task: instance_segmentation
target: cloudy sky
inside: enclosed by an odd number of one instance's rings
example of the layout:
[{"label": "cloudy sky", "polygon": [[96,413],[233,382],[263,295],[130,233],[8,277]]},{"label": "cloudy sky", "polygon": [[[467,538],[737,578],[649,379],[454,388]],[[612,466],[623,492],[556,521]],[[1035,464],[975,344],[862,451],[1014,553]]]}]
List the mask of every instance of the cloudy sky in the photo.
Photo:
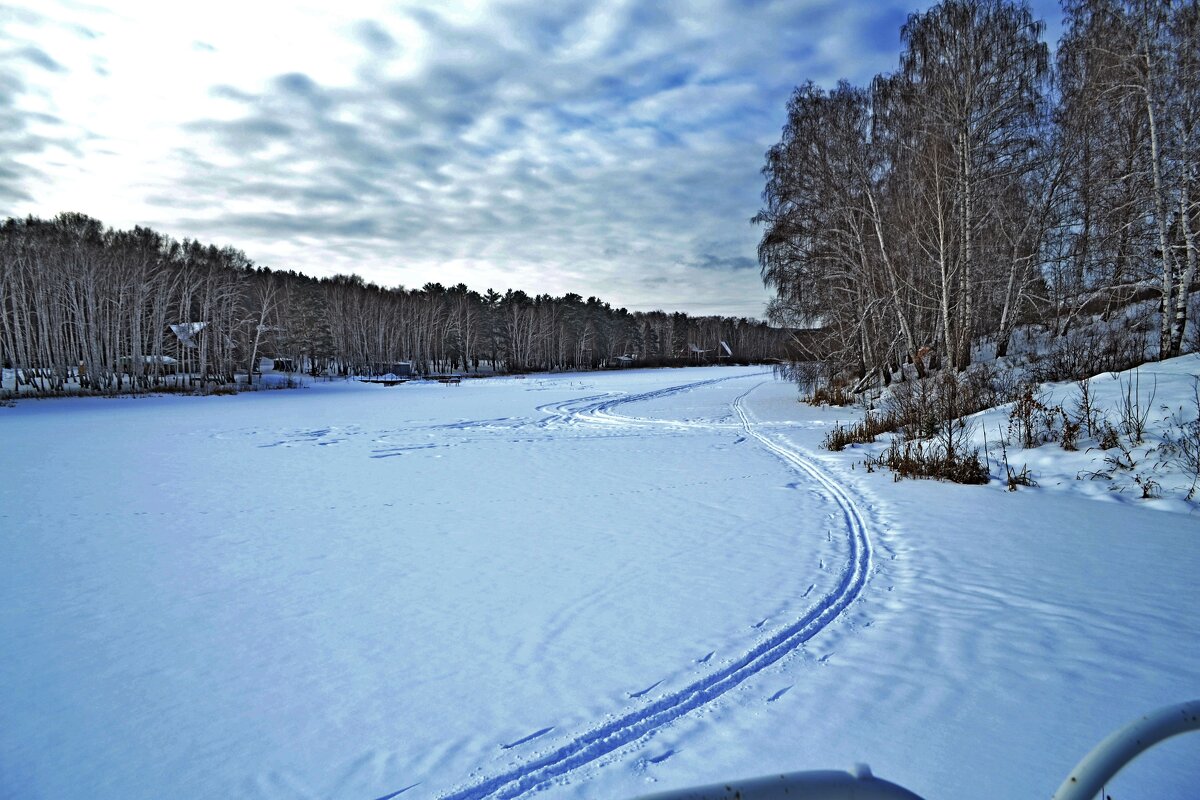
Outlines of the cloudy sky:
[{"label": "cloudy sky", "polygon": [[[362,0],[75,2],[39,0],[0,7],[0,217],[82,211],[116,227],[149,226],[174,236],[237,246],[258,263],[319,275],[354,272],[386,286],[465,283],[472,288],[594,295],[628,308],[761,316],[766,297],[754,258],[758,231],[748,222],[760,205],[762,153],[779,137],[789,90],[807,78],[829,86],[841,77],[860,83],[897,63],[900,25],[921,0],[713,0],[677,3],[574,0],[405,2]],[[1056,0],[1033,4],[1057,35],[1059,14]]]}]

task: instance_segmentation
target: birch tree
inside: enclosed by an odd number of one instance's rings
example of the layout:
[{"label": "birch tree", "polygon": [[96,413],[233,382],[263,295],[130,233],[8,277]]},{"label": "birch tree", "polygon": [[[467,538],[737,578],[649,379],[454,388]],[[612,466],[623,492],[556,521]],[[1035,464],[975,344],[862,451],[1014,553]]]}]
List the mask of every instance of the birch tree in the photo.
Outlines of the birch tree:
[{"label": "birch tree", "polygon": [[[1037,152],[1037,131],[1049,70],[1048,47],[1040,40],[1044,25],[1034,18],[1027,4],[990,0],[946,0],[924,13],[912,14],[903,28],[900,73],[908,84],[905,93],[912,123],[920,128],[913,157],[926,159],[925,169],[932,173],[926,181],[938,197],[931,205],[939,244],[952,235],[957,252],[957,269],[939,269],[943,339],[950,363],[962,370],[971,362],[971,341],[975,332],[982,263],[992,262],[993,253],[981,253],[985,228],[1002,225],[1005,221],[990,202],[1006,181],[1026,175],[1034,166],[1029,154]],[[943,264],[949,263],[949,253],[940,247]]]}]

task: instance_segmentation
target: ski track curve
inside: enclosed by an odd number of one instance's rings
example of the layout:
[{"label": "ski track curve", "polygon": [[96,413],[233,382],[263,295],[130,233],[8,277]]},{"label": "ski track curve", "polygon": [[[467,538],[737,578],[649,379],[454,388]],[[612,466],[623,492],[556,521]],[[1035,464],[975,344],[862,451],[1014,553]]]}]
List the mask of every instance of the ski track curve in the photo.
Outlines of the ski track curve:
[{"label": "ski track curve", "polygon": [[581,422],[628,425],[648,425],[682,427],[701,427],[708,428],[721,427],[716,423],[693,423],[670,420],[643,419],[611,414],[611,410],[618,406],[653,399],[660,399],[697,388],[733,380],[741,380],[771,373],[756,373],[696,381],[631,395],[619,392],[610,392],[546,404],[535,409],[547,416],[538,421],[537,425],[542,428],[564,423],[573,424]]},{"label": "ski track curve", "polygon": [[[872,553],[866,521],[848,493],[814,463],[795,450],[757,431],[742,402],[761,382],[739,395],[732,404],[740,429],[794,470],[815,481],[829,494],[841,511],[849,542],[849,557],[843,567],[836,588],[820,598],[798,619],[782,627],[732,661],[678,689],[608,720],[575,736],[542,755],[443,795],[439,800],[475,800],[515,798],[635,742],[721,696],[807,642],[831,624],[862,594],[871,571]],[[538,424],[554,424],[553,416],[570,423],[639,424],[670,425],[674,422],[623,417],[610,413],[620,405],[664,397],[714,383],[759,376],[753,375],[705,380],[632,395],[596,395],[538,408],[551,417]]]}]

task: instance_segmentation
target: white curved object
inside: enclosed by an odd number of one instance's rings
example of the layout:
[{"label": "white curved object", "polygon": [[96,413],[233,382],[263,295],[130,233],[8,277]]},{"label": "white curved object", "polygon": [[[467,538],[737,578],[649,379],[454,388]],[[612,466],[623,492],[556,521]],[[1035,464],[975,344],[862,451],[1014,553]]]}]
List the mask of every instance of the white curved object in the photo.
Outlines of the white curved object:
[{"label": "white curved object", "polygon": [[1141,753],[1168,738],[1184,733],[1200,730],[1200,700],[1194,700],[1152,711],[1108,736],[1081,760],[1054,794],[1052,800],[1091,800],[1109,780]]},{"label": "white curved object", "polygon": [[781,774],[664,792],[643,796],[637,800],[922,800],[919,796],[904,788],[873,776],[868,768],[860,764],[853,773],[834,771],[818,771]]}]

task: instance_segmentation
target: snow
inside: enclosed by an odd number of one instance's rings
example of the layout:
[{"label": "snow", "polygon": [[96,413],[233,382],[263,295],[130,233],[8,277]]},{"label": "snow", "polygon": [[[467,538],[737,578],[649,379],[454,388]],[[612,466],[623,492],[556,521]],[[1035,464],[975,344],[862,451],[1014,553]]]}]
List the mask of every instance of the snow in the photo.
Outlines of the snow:
[{"label": "snow", "polygon": [[[0,411],[0,649],[0,785],[10,796],[181,797],[508,797],[533,789],[550,798],[618,797],[785,770],[847,768],[857,761],[929,798],[1049,796],[1076,761],[1110,731],[1150,709],[1195,697],[1200,683],[1200,616],[1194,612],[1200,529],[1195,503],[1079,488],[1077,457],[1050,444],[1038,449],[1041,488],[1008,493],[1000,482],[969,488],[863,471],[863,451],[820,452],[822,433],[847,411],[798,405],[795,388],[756,368],[711,368],[478,379],[455,386],[414,382],[392,387],[354,382],[315,383],[302,390],[218,397],[88,398],[20,402]],[[1144,755],[1108,791],[1118,798],[1185,796],[1194,785],[1200,745],[1185,736]],[[1156,404],[1181,405],[1195,361],[1162,365]]]},{"label": "snow", "polygon": [[[1031,449],[1009,446],[1008,459],[1014,470],[1027,466],[1040,487],[1080,494],[1112,502],[1135,502],[1144,507],[1194,514],[1198,506],[1185,500],[1192,488],[1196,475],[1187,475],[1165,445],[1168,433],[1180,434],[1174,423],[1197,419],[1195,387],[1200,379],[1200,354],[1193,354],[1161,362],[1151,362],[1121,373],[1102,373],[1089,379],[1091,400],[1101,422],[1107,421],[1119,434],[1120,445],[1128,451],[1128,458],[1117,448],[1102,449],[1097,435],[1088,436],[1083,431],[1074,451],[1066,451],[1052,441]],[[1000,453],[999,441],[1008,426],[1011,406],[1004,406],[975,416],[976,445],[984,445],[993,462]],[[1043,404],[1049,407],[1059,406],[1075,418],[1082,392],[1074,381],[1044,385]],[[1141,441],[1121,427],[1121,409],[1127,398],[1145,415],[1146,432]],[[1154,480],[1153,498],[1142,502],[1142,490],[1136,480]],[[994,476],[1002,478],[1003,468],[993,464]]]}]

